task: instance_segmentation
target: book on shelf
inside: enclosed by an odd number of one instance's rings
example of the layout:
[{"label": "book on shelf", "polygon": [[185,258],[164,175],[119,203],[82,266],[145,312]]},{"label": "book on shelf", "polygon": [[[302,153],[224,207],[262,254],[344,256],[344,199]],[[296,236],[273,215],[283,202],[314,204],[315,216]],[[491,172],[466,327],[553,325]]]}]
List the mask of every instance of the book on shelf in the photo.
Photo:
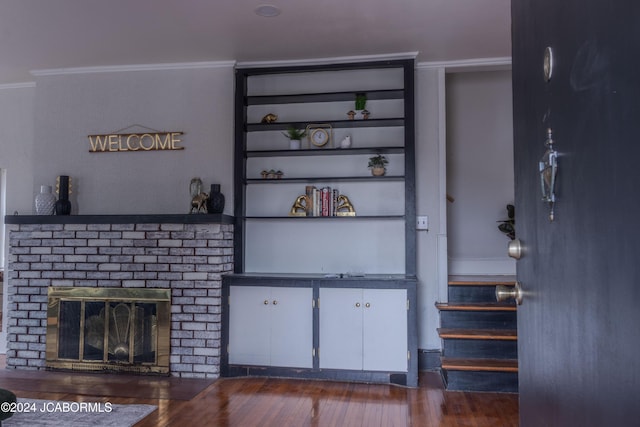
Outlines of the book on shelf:
[{"label": "book on shelf", "polygon": [[316,216],[329,217],[336,216],[337,202],[339,192],[337,189],[327,186],[320,188],[313,186],[305,186],[305,194],[308,200],[307,211],[307,216],[311,216],[318,217]]}]

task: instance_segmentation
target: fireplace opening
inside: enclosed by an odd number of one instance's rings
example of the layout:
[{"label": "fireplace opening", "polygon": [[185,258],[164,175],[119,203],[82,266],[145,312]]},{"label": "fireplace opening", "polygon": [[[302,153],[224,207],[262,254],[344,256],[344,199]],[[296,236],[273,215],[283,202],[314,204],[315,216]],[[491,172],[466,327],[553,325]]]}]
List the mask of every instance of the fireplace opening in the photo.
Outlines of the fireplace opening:
[{"label": "fireplace opening", "polygon": [[122,371],[141,373],[169,373],[170,323],[170,290],[160,289],[86,288],[75,287],[71,288],[51,287],[49,293],[46,351],[46,367],[54,369]]}]

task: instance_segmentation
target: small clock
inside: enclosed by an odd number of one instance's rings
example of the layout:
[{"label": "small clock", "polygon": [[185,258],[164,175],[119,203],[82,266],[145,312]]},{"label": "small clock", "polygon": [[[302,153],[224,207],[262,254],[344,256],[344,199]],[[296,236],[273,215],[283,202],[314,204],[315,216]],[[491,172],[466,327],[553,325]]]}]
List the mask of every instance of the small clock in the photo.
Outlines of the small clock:
[{"label": "small clock", "polygon": [[327,146],[327,144],[331,145],[332,139],[332,129],[331,125],[325,124],[311,124],[307,126],[307,134],[310,146],[319,147],[319,148]]}]

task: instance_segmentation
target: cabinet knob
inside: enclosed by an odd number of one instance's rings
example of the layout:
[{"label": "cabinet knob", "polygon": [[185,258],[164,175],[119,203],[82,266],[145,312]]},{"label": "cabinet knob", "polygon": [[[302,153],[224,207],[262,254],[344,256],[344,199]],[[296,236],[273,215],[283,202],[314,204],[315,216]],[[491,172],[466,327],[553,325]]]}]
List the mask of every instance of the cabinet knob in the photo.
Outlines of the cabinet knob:
[{"label": "cabinet knob", "polygon": [[269,303],[269,301],[268,300],[264,300],[264,305],[268,305]]},{"label": "cabinet knob", "polygon": [[358,301],[356,304],[355,302],[355,307],[358,307],[358,309],[361,305]]},{"label": "cabinet knob", "polygon": [[367,302],[365,305],[365,307],[370,308],[371,304]]},{"label": "cabinet knob", "polygon": [[273,305],[277,305],[278,304],[277,300],[274,300],[273,303]]}]

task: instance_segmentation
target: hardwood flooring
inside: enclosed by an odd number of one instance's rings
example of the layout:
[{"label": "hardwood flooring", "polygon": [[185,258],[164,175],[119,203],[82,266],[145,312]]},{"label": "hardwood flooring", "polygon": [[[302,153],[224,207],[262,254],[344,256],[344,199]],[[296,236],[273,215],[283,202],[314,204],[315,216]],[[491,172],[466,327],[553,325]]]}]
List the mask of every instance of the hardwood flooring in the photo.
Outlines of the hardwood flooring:
[{"label": "hardwood flooring", "polygon": [[6,370],[3,356],[0,360],[0,387],[12,390],[18,397],[74,401],[96,401],[122,404],[141,403],[157,405],[158,409],[136,425],[137,427],[178,426],[260,427],[347,426],[385,427],[389,426],[486,427],[509,427],[518,425],[518,394],[450,392],[444,390],[438,372],[420,372],[420,388],[325,381],[314,381],[268,378],[223,378],[210,382],[161,377]]}]

